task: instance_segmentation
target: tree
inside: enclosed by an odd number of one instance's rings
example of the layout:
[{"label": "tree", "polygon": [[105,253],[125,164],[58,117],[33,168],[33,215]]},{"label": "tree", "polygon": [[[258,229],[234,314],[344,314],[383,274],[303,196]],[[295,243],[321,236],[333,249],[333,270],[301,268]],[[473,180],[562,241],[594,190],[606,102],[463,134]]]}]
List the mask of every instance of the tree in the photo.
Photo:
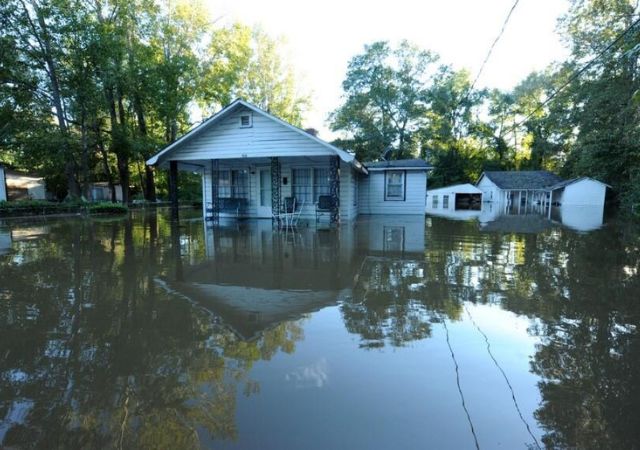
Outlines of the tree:
[{"label": "tree", "polygon": [[331,130],[342,131],[348,136],[339,142],[355,152],[358,158],[364,160],[376,160],[387,151],[393,159],[404,158],[416,153],[417,145],[414,136],[424,123],[428,105],[428,88],[432,77],[431,67],[437,60],[437,55],[420,49],[403,40],[396,48],[392,48],[388,42],[377,42],[365,46],[364,53],[356,56],[349,62],[346,77],[343,83],[344,103],[331,114]]}]

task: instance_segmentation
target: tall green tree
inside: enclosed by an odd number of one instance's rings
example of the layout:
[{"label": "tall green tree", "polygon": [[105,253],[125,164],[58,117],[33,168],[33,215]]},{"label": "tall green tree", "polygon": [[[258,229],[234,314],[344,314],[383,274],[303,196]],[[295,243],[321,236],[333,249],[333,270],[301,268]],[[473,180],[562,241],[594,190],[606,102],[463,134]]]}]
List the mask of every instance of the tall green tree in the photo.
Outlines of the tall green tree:
[{"label": "tall green tree", "polygon": [[381,41],[365,46],[365,52],[351,59],[343,85],[344,95],[344,103],[331,114],[331,130],[344,132],[347,137],[339,142],[355,152],[357,157],[364,160],[377,160],[384,152],[389,157],[398,159],[410,156],[418,152],[415,134],[425,122],[428,108],[428,90],[434,72],[433,67],[438,58],[435,54],[418,48],[403,40],[395,49],[387,42]]}]

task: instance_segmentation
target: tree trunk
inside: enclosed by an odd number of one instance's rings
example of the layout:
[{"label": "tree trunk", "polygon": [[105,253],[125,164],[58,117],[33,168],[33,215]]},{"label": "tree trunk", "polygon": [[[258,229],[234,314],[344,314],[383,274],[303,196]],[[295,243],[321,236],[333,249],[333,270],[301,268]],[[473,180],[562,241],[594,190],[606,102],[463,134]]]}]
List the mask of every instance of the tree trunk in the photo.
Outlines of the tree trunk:
[{"label": "tree trunk", "polygon": [[77,198],[81,195],[79,185],[75,177],[75,163],[71,154],[68,140],[68,130],[65,118],[56,63],[53,57],[49,33],[48,28],[43,13],[37,5],[33,5],[40,31],[38,31],[35,25],[31,20],[31,17],[26,5],[23,4],[26,16],[28,17],[32,31],[40,47],[46,68],[46,72],[51,86],[51,97],[55,114],[60,132],[63,138],[63,148],[65,164],[65,174],[67,179],[68,195],[73,198]]}]

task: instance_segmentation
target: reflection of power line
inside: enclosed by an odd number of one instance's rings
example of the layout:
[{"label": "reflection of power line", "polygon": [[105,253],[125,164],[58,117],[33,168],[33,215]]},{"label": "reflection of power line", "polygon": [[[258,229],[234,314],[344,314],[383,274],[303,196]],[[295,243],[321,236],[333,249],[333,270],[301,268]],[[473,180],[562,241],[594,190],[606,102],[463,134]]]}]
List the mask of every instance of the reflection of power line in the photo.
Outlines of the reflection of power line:
[{"label": "reflection of power line", "polygon": [[449,333],[445,318],[441,318],[446,334],[446,341],[455,367],[457,388],[462,402],[462,406],[465,412],[475,443],[476,449],[480,449],[479,445],[473,424],[468,410],[466,404],[464,396],[461,388],[459,372],[459,368],[454,352],[450,343]]},{"label": "reflection of power line", "polygon": [[487,345],[487,350],[491,358],[498,369],[501,373],[511,393],[512,399],[518,414],[521,420],[524,424],[529,434],[535,442],[537,448],[541,450],[541,448],[536,438],[533,434],[528,423],[523,416],[516,399],[514,390],[506,374],[500,365],[497,361],[492,352],[490,347],[490,343],[487,336],[481,329],[474,320],[470,313],[468,309],[465,304],[464,308],[469,318],[473,324],[480,333],[484,338]]}]

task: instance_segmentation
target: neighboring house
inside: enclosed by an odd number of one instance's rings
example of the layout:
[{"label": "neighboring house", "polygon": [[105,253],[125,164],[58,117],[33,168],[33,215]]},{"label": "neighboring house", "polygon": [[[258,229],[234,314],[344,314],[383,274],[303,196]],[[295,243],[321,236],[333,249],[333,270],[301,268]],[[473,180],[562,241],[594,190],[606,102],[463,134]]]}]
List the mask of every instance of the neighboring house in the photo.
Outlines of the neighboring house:
[{"label": "neighboring house", "polygon": [[7,200],[13,201],[20,200],[47,200],[47,192],[44,178],[29,174],[22,173],[11,170],[4,169],[4,174],[6,185],[6,192]]},{"label": "neighboring house", "polygon": [[384,214],[423,214],[426,194],[426,176],[429,166],[423,161],[402,161],[387,165],[371,164],[371,171],[351,154],[328,143],[242,100],[236,100],[151,158],[146,164],[170,169],[170,177],[176,176],[178,170],[202,172],[203,215],[232,216],[259,218],[271,218],[286,209],[288,200],[295,199],[302,217],[316,218],[318,205],[329,211],[328,220],[335,223],[354,219],[359,213]]},{"label": "neighboring house", "polygon": [[426,200],[427,174],[431,167],[422,159],[410,159],[408,160],[395,160],[363,163],[369,172],[368,176],[359,176],[357,185],[355,186],[358,191],[358,211],[362,214],[399,214],[424,215]]},{"label": "neighboring house", "polygon": [[483,192],[483,201],[488,202],[497,202],[516,205],[523,202],[530,203],[543,202],[549,195],[548,188],[562,181],[560,177],[548,171],[486,171],[481,176],[475,186]]},{"label": "neighboring house", "polygon": [[468,183],[464,184],[458,184],[435,189],[431,189],[427,191],[427,204],[426,206],[427,212],[441,212],[463,210],[480,210],[482,202],[482,191],[471,184]]},{"label": "neighboring house", "polygon": [[606,189],[610,186],[597,180],[584,177],[562,181],[548,188],[552,195],[552,203],[563,205],[587,206],[585,205],[601,206],[605,204]]},{"label": "neighboring house", "polygon": [[[108,182],[95,182],[90,184],[91,196],[92,201],[111,201],[111,190]],[[116,202],[122,202],[122,187],[120,184],[116,184],[115,186]]]},{"label": "neighboring house", "polygon": [[482,174],[476,185],[483,193],[483,202],[497,202],[510,205],[545,203],[568,205],[585,205],[604,206],[607,185],[599,181],[586,177],[564,180],[558,176],[548,171],[487,171]]},{"label": "neighboring house", "polygon": [[5,170],[4,166],[0,165],[0,201],[7,201],[7,194],[6,183]]}]

